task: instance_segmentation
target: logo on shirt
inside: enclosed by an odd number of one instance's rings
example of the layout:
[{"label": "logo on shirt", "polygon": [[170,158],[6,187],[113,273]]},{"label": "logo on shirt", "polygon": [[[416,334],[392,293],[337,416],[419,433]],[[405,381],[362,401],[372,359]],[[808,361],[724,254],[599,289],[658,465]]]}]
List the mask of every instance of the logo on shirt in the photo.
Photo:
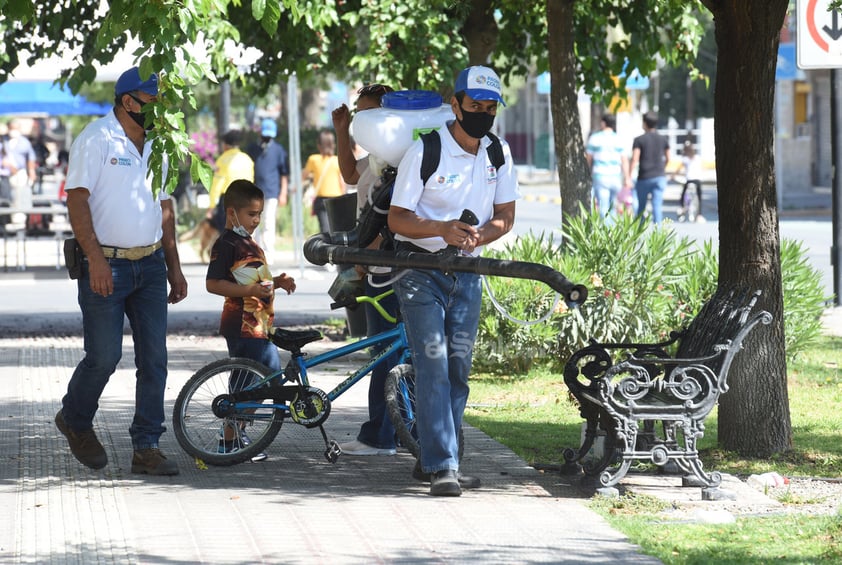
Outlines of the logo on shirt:
[{"label": "logo on shirt", "polygon": [[487,182],[488,184],[495,183],[497,180],[497,169],[493,165],[489,165],[487,168]]},{"label": "logo on shirt", "polygon": [[132,159],[128,158],[120,157],[112,157],[110,160],[110,164],[113,165],[132,167]]}]

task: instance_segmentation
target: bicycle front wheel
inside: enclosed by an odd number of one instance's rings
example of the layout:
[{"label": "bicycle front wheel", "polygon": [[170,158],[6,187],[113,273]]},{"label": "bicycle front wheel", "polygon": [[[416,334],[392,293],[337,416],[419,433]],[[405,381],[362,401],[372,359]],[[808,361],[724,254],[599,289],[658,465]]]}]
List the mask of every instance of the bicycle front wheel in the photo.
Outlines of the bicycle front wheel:
[{"label": "bicycle front wheel", "polygon": [[[226,395],[252,386],[272,374],[271,370],[262,364],[246,358],[227,358],[210,363],[195,373],[183,387],[174,405],[172,420],[174,432],[178,442],[186,452],[212,465],[227,466],[248,460],[262,452],[276,437],[282,426],[284,414],[271,405],[275,402],[271,398],[250,401],[251,407],[240,408],[230,402]],[[261,403],[264,407],[254,406]]]},{"label": "bicycle front wheel", "polygon": [[415,375],[413,366],[409,364],[399,364],[392,368],[387,375],[385,383],[385,396],[389,417],[395,429],[397,437],[403,447],[407,449],[417,460],[421,457],[417,437],[415,405]]}]

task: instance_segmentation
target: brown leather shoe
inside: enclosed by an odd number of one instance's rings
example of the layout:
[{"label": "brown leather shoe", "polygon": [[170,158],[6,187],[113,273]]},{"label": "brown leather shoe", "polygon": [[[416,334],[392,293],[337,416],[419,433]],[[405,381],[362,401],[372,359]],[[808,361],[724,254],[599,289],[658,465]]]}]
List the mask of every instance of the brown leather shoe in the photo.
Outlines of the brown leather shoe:
[{"label": "brown leather shoe", "polygon": [[64,419],[62,411],[60,409],[55,418],[55,423],[59,431],[66,437],[71,451],[74,456],[79,462],[88,467],[96,470],[104,468],[107,464],[108,460],[107,455],[102,445],[99,441],[93,429],[82,431],[75,431],[69,428]]},{"label": "brown leather shoe", "polygon": [[167,459],[158,448],[149,448],[145,449],[135,450],[133,456],[131,470],[132,473],[166,476],[179,474],[179,470],[176,463]]}]

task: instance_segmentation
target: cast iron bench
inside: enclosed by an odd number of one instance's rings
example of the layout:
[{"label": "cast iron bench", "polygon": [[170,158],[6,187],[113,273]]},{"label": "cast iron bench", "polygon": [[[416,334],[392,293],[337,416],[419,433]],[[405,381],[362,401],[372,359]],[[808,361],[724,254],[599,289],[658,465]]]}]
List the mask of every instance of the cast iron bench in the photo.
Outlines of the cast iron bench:
[{"label": "cast iron bench", "polygon": [[[683,485],[713,489],[721,484],[722,477],[718,472],[704,473],[697,449],[697,441],[704,435],[704,421],[718,401],[719,396],[728,390],[727,375],[735,355],[741,350],[744,339],[758,323],[769,324],[773,317],[766,311],[752,312],[760,294],[759,290],[752,293],[719,291],[703,307],[691,324],[684,331],[670,332],[670,340],[653,344],[592,342],[571,356],[564,368],[564,382],[578,402],[586,427],[582,445],[576,450],[568,448],[564,453],[567,469],[583,467],[586,476],[597,477],[604,488],[616,485],[626,474],[634,461],[648,461],[662,467],[672,462],[684,474]],[[604,434],[604,448],[601,457],[587,458],[597,436]],[[671,358],[666,349],[677,343],[676,356]]]}]

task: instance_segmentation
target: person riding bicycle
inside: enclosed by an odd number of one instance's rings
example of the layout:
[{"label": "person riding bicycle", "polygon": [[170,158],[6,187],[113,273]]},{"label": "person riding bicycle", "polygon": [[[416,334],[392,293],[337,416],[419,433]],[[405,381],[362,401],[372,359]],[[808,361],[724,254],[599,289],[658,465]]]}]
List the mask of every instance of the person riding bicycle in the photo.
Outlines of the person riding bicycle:
[{"label": "person riding bicycle", "polygon": [[[433,253],[450,246],[465,254],[476,254],[481,247],[498,239],[512,229],[519,190],[509,146],[501,140],[505,160],[499,169],[492,164],[487,150],[492,142],[488,136],[500,103],[504,105],[499,77],[492,69],[482,66],[465,68],[458,76],[450,104],[456,119],[440,129],[441,153],[437,170],[424,182],[421,177],[424,148],[422,139],[411,145],[399,164],[388,219],[389,228],[396,234],[399,249]],[[480,276],[472,273],[409,269],[394,285],[405,325],[416,377],[416,409],[421,458],[412,475],[421,480],[431,477],[430,494],[436,496],[460,496],[462,488],[478,488],[480,479],[460,474],[458,438],[469,393],[468,379],[479,320],[481,293]],[[478,220],[476,227],[458,219],[465,209],[472,211]]]},{"label": "person riding bicycle", "polygon": [[[206,276],[207,292],[225,297],[219,331],[226,340],[229,356],[249,358],[263,364],[273,371],[280,371],[281,364],[277,349],[267,338],[274,319],[274,291],[282,287],[289,295],[296,289],[295,280],[284,273],[273,277],[267,264],[264,251],[252,237],[260,222],[264,204],[264,192],[251,181],[240,179],[232,182],[223,195],[226,218],[225,229],[213,246]],[[221,432],[219,444],[220,452],[229,452],[249,443],[249,437],[242,431],[226,426]],[[239,390],[252,383],[237,381],[235,377],[230,384],[232,390]],[[265,452],[253,457],[251,461],[261,461],[267,458]]]}]

